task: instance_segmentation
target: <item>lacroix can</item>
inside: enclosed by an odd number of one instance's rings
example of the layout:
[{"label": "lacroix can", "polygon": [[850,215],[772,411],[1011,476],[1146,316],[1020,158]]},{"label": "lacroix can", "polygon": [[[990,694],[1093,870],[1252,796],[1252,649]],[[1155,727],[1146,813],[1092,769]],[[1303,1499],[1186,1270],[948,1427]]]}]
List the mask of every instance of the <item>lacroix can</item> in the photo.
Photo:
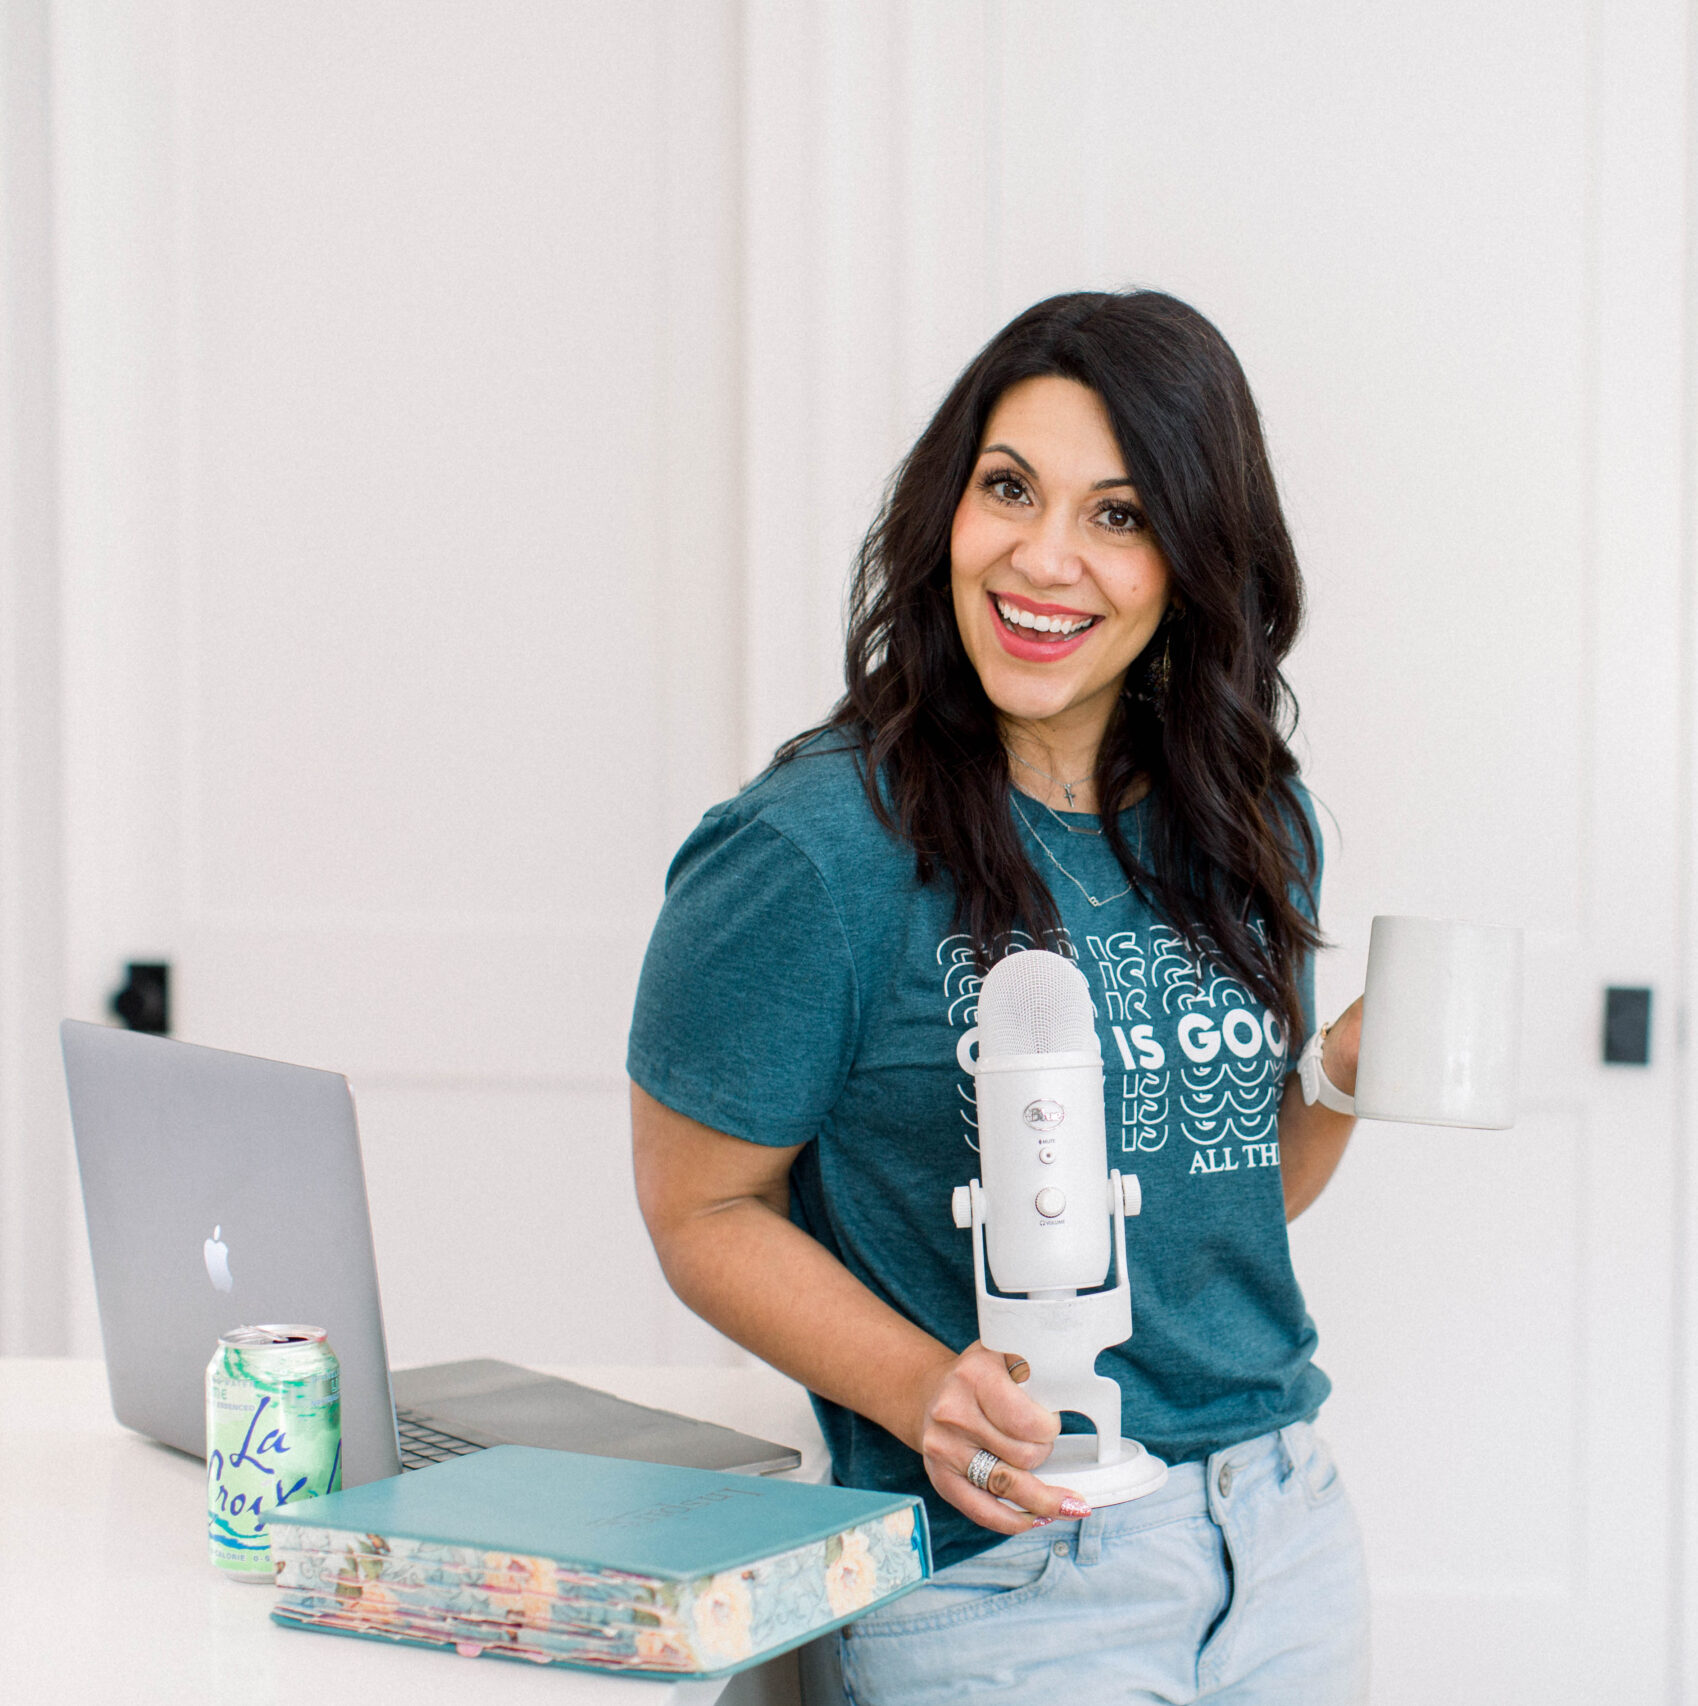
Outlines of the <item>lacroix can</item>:
[{"label": "lacroix can", "polygon": [[275,1508],[336,1490],[341,1486],[339,1364],[322,1328],[293,1325],[262,1325],[234,1329],[222,1336],[206,1376],[208,1529],[211,1561],[233,1581],[273,1582],[266,1518]]}]

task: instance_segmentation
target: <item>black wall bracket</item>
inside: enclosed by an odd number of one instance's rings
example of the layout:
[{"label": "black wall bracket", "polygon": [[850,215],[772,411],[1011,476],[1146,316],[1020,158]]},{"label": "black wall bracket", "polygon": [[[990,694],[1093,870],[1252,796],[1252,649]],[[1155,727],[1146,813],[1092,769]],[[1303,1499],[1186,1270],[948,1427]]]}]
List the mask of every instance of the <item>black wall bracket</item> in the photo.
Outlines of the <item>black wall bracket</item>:
[{"label": "black wall bracket", "polygon": [[130,1030],[166,1036],[170,1031],[169,965],[164,963],[132,963],[126,965],[126,983],[111,997],[111,1010]]},{"label": "black wall bracket", "polygon": [[1603,1060],[1606,1064],[1649,1065],[1650,1045],[1652,989],[1645,987],[1627,987],[1611,986],[1605,990]]}]

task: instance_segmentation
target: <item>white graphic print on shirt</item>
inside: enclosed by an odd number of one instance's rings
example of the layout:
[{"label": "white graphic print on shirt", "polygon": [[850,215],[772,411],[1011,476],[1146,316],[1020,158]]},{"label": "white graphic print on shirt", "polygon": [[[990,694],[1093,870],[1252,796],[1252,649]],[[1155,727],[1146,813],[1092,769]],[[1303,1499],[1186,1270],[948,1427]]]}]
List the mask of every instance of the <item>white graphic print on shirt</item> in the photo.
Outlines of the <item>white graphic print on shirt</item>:
[{"label": "white graphic print on shirt", "polygon": [[[1086,940],[1088,962],[1098,974],[1092,998],[1100,1021],[1105,1011],[1117,1058],[1105,1060],[1105,1108],[1112,1152],[1116,1129],[1122,1154],[1151,1153],[1162,1150],[1175,1129],[1194,1146],[1186,1172],[1210,1176],[1278,1165],[1277,1118],[1287,1055],[1285,1030],[1276,1016],[1256,1006],[1241,982],[1198,959],[1179,931],[1157,925]],[[939,944],[951,1028],[959,1031],[974,1028],[980,980],[969,940],[957,933]],[[973,1081],[964,1073],[957,1086],[968,1145],[978,1150]],[[1056,949],[1079,961],[1072,942],[1062,939]],[[1026,937],[1016,947],[1036,945]]]}]

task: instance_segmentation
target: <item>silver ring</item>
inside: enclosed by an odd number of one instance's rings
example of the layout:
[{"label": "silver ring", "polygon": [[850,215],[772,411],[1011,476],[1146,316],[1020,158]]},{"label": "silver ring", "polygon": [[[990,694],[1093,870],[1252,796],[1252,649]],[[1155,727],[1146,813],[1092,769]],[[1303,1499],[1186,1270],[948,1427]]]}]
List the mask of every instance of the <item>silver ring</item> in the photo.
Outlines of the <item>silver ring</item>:
[{"label": "silver ring", "polygon": [[972,1485],[982,1491],[987,1491],[990,1477],[1001,1461],[995,1454],[985,1449],[979,1449],[969,1463],[966,1470],[966,1477]]}]

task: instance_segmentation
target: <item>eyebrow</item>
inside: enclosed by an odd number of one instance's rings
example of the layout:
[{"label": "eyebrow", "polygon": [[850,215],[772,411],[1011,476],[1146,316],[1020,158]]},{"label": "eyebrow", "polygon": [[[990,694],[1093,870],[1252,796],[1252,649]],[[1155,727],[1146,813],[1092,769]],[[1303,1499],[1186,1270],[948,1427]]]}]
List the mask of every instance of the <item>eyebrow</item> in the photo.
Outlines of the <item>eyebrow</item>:
[{"label": "eyebrow", "polygon": [[[1039,477],[1034,467],[1010,445],[1000,442],[983,447],[980,458],[996,453],[1004,454],[1014,461],[1035,480]],[[1122,476],[1098,481],[1089,490],[1098,491],[1122,486],[1131,487],[1135,484],[1129,477]]]}]

